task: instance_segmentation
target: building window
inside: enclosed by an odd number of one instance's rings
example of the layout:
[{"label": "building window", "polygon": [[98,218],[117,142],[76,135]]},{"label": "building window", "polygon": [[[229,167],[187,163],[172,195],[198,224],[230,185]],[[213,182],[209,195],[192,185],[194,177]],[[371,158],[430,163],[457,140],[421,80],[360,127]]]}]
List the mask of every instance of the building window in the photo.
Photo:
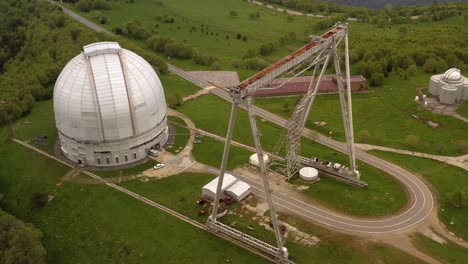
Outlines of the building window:
[{"label": "building window", "polygon": [[135,160],[136,158],[137,160],[137,154],[135,153],[133,155]]},{"label": "building window", "polygon": [[106,158],[107,162],[107,164],[110,164],[110,162],[109,158]]},{"label": "building window", "polygon": [[119,158],[117,157],[115,157],[116,163],[119,163]]},{"label": "building window", "polygon": [[97,163],[100,164],[100,158],[97,158]]},{"label": "building window", "polygon": [[128,156],[127,155],[124,156],[125,158],[126,163],[128,160]]}]

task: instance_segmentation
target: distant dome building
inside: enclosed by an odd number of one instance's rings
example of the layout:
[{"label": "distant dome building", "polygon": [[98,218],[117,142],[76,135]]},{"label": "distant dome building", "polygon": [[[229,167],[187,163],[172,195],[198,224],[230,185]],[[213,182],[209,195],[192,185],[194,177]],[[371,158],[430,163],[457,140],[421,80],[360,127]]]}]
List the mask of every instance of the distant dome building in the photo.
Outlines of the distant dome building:
[{"label": "distant dome building", "polygon": [[452,68],[448,70],[443,74],[433,75],[430,80],[429,89],[430,93],[435,96],[439,99],[440,103],[447,104],[453,104],[459,101],[464,100],[468,100],[468,79],[462,76],[459,69]]},{"label": "distant dome building", "polygon": [[62,152],[66,157],[80,165],[105,166],[113,166],[131,163],[146,158],[150,149],[162,147],[166,142],[168,135],[165,98],[162,85],[152,66],[141,57],[131,51],[121,48],[117,42],[101,42],[88,45],[83,47],[83,52],[71,60],[62,71],[55,84],[53,101],[56,123]]}]

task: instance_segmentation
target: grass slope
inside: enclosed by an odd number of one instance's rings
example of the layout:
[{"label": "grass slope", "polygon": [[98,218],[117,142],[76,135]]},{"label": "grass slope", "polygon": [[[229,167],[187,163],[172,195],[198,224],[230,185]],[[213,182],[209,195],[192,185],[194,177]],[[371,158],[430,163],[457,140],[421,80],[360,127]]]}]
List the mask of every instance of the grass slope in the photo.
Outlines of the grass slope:
[{"label": "grass slope", "polygon": [[466,102],[464,102],[457,110],[456,112],[460,115],[466,118],[468,118],[468,103]]},{"label": "grass slope", "polygon": [[[261,44],[276,40],[290,32],[295,32],[298,37],[297,43],[291,43],[268,55],[266,59],[272,62],[280,57],[289,53],[302,45],[303,37],[312,33],[313,26],[318,19],[303,17],[294,17],[291,21],[286,14],[250,4],[246,1],[234,0],[225,0],[221,6],[217,0],[194,1],[186,0],[177,0],[165,1],[161,4],[152,0],[141,0],[134,3],[123,1],[113,6],[112,10],[99,10],[108,18],[109,23],[101,26],[109,30],[117,26],[124,27],[126,23],[135,20],[140,21],[148,31],[153,34],[172,38],[180,42],[185,42],[191,45],[203,54],[208,54],[216,57],[224,68],[231,64],[231,60],[242,58],[248,49],[257,49]],[[190,61],[175,60],[171,58],[170,62],[189,68],[201,68]],[[175,19],[175,23],[167,23],[157,20],[158,16],[167,16]],[[79,13],[98,24],[95,12],[84,13]],[[250,13],[260,13],[260,19],[250,19]],[[237,34],[247,37],[246,41],[237,38]],[[238,16],[230,16],[230,11],[235,11]],[[252,73],[246,70],[245,78]],[[77,11],[73,5],[66,6]]]},{"label": "grass slope", "polygon": [[[319,237],[321,241],[318,246],[310,247],[305,247],[287,240],[286,245],[290,252],[292,257],[296,263],[309,263],[312,259],[318,263],[420,263],[422,262],[400,251],[388,246],[374,243],[370,243],[348,236],[335,233],[318,227],[295,217],[281,215],[280,218],[309,233]],[[213,175],[184,173],[172,177],[155,180],[146,183],[136,180],[123,183],[123,186],[133,191],[152,199],[200,222],[204,222],[207,216],[198,216],[197,212],[200,208],[195,202],[201,194],[201,187],[215,177]],[[251,219],[252,215],[244,211],[242,218],[238,215],[228,215],[221,220],[226,223],[237,222],[236,228],[270,243],[274,243],[274,237],[273,233],[258,225],[257,222]],[[254,231],[246,229],[249,225],[254,227]],[[237,205],[233,205],[232,209],[238,212]]]},{"label": "grass slope", "polygon": [[468,250],[449,241],[448,240],[446,245],[442,245],[418,233],[412,240],[413,244],[421,251],[427,254],[432,256],[443,263],[449,263],[453,264],[458,263],[468,263]]},{"label": "grass slope", "polygon": [[[173,124],[173,126],[175,130],[175,135],[174,144],[168,148],[165,149],[173,154],[178,154],[176,153],[180,151],[187,145],[190,135],[190,130],[186,128]],[[185,122],[181,119],[176,117],[170,116],[168,118],[169,122],[170,121],[183,126],[187,126]]]},{"label": "grass slope", "polygon": [[[222,263],[228,258],[237,263],[267,263],[267,261],[225,241],[119,192],[102,185],[83,185],[72,183],[66,183],[56,186],[60,179],[70,168],[33,152],[15,143],[2,141],[0,167],[0,192],[4,194],[2,206],[6,211],[24,220],[35,224],[44,234],[44,245],[48,252],[48,261],[52,263],[153,263],[157,260],[169,263]],[[31,210],[31,200],[33,194],[39,191],[54,195],[54,199],[43,209]]]},{"label": "grass slope", "polygon": [[[427,87],[430,75],[421,73],[407,80],[390,79],[386,81],[384,87],[372,89],[367,94],[353,94],[353,113],[354,129],[357,142],[379,145],[404,149],[410,149],[423,152],[451,155],[458,155],[466,153],[466,149],[460,149],[458,142],[466,139],[466,132],[468,128],[468,124],[453,117],[433,114],[426,110],[419,110],[417,104],[413,101],[417,87]],[[337,94],[319,95],[316,99],[308,119],[306,126],[326,135],[331,131],[334,139],[345,141],[339,99]],[[281,98],[256,99],[255,103],[259,106],[284,117],[290,116],[298,99],[294,97]],[[420,138],[420,143],[415,146],[409,146],[405,140],[408,135],[414,135]],[[436,129],[427,125],[426,121],[433,121],[441,124]],[[314,125],[315,121],[324,121],[328,124],[321,128]],[[360,136],[360,131],[367,130],[371,136],[365,138]],[[411,115],[417,115],[419,119],[415,118]],[[284,107],[286,101],[289,107]]]},{"label": "grass slope", "polygon": [[[359,168],[363,173],[363,180],[369,183],[369,189],[359,189],[328,179],[324,179],[312,185],[304,193],[318,202],[333,209],[356,215],[379,216],[396,212],[406,204],[406,194],[400,185],[387,174],[368,165],[358,161]],[[228,123],[230,108],[227,103],[213,95],[206,95],[195,100],[188,102],[178,109],[193,120],[197,127],[221,135],[225,135]],[[329,160],[340,162],[344,164],[348,162],[346,156],[314,143],[304,139],[301,152],[306,156],[317,156]],[[194,149],[194,157],[201,162],[206,162],[212,166],[219,167],[222,151],[222,143],[211,141],[215,145],[210,146],[205,142],[199,146],[203,148],[204,154],[200,153],[201,149]],[[269,122],[262,122],[258,119],[258,127],[260,131],[262,144],[265,150],[272,151],[283,129]],[[247,114],[241,109],[238,113],[233,139],[242,143],[253,145]],[[230,154],[230,162],[237,164],[247,162],[248,156],[247,151],[240,158],[235,147],[231,149],[236,152]]]},{"label": "grass slope", "polygon": [[[446,193],[459,190],[468,190],[468,174],[463,169],[440,162],[428,159],[399,154],[376,151],[370,151],[372,154],[388,160],[393,163],[399,164],[402,167],[422,176],[429,181],[436,190],[440,205],[439,217],[449,230],[454,232],[465,240],[468,239],[468,228],[466,224],[468,221],[468,207],[466,204],[459,208],[454,208],[450,203],[446,196]],[[453,225],[449,224],[454,221]]]},{"label": "grass slope", "polygon": [[[194,144],[194,148],[192,153],[196,161],[218,168],[219,168],[221,163],[224,146],[224,142],[219,141],[215,139],[206,136],[201,139],[202,143],[200,144]],[[238,166],[247,163],[250,156],[254,152],[235,146],[231,145],[228,162],[227,163],[227,169],[232,170]]]}]

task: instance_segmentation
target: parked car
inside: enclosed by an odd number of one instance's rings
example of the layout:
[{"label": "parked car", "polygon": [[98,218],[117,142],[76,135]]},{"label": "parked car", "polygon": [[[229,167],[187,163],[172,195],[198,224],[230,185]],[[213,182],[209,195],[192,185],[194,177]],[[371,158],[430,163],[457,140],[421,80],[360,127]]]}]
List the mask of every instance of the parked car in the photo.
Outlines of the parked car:
[{"label": "parked car", "polygon": [[158,163],[154,166],[153,167],[155,170],[163,168],[165,165],[162,163]]},{"label": "parked car", "polygon": [[155,156],[155,157],[159,155],[159,152],[153,149],[150,149],[149,151],[149,155],[154,156]]}]

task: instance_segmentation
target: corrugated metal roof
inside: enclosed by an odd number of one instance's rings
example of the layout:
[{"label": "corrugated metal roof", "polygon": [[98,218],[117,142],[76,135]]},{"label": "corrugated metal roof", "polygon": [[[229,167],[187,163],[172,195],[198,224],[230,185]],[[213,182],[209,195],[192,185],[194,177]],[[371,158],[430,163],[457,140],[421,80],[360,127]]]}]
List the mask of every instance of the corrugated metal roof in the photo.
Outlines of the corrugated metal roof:
[{"label": "corrugated metal roof", "polygon": [[57,128],[66,136],[74,139],[86,141],[113,141],[143,134],[157,126],[166,117],[166,103],[162,85],[157,75],[151,65],[138,55],[128,50],[120,48],[118,43],[105,42],[91,44],[84,47],[84,52],[71,60],[65,67],[57,79],[54,90],[54,106]]}]

